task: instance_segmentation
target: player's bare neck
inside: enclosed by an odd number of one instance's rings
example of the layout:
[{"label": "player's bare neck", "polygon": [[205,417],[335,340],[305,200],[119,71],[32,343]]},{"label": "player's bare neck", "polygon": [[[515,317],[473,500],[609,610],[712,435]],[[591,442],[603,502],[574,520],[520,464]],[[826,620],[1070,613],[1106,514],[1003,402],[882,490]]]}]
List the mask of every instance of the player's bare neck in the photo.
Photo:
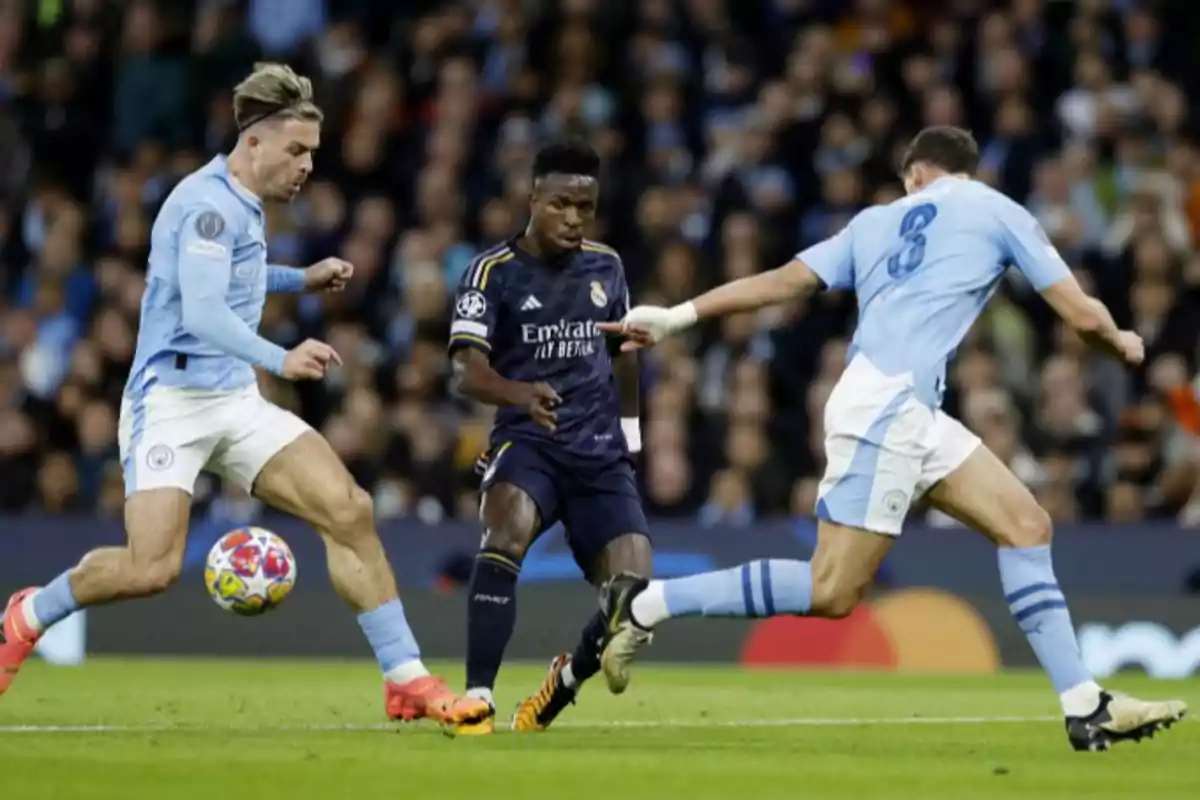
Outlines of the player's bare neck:
[{"label": "player's bare neck", "polygon": [[549,265],[558,264],[569,253],[541,240],[530,230],[528,229],[516,239],[517,247],[535,259]]},{"label": "player's bare neck", "polygon": [[958,179],[970,179],[971,175],[961,172],[949,172],[943,169],[931,168],[926,173],[923,181],[919,186],[918,191],[922,190],[943,178],[950,177]]},{"label": "player's bare neck", "polygon": [[249,155],[239,142],[227,157],[226,162],[229,173],[239,186],[259,199],[263,196],[259,188],[255,185],[249,163]]}]

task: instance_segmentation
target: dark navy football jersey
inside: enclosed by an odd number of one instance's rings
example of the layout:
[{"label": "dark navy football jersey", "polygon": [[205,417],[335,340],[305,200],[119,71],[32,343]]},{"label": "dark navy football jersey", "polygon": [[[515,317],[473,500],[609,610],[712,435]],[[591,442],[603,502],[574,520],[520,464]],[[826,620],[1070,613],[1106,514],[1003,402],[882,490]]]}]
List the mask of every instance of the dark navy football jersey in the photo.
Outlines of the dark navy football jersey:
[{"label": "dark navy football jersey", "polygon": [[473,347],[488,353],[492,367],[506,378],[520,382],[547,382],[563,400],[557,411],[557,431],[550,432],[535,423],[525,408],[507,407],[498,409],[492,434],[493,448],[511,440],[536,440],[565,455],[614,460],[629,456],[620,425],[619,393],[606,340],[597,323],[621,320],[628,311],[628,294],[622,263],[613,248],[586,240],[581,248],[550,264],[536,259],[510,242],[479,254],[470,266],[457,291],[449,348]]}]

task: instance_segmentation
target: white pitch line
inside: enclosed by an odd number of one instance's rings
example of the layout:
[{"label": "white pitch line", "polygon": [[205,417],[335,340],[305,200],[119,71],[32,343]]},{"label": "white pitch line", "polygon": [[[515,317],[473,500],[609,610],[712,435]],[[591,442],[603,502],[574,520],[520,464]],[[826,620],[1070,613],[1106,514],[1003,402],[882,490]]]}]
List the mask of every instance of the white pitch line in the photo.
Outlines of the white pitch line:
[{"label": "white pitch line", "polygon": [[[896,726],[919,725],[966,725],[1051,722],[1060,718],[1051,716],[966,716],[960,717],[836,718],[806,718],[739,720],[641,720],[578,722],[565,721],[553,727],[582,730],[613,729],[685,729],[824,727]],[[175,724],[117,725],[0,725],[0,734],[38,734],[183,733],[223,732],[252,734],[259,733],[305,733],[393,731],[399,729],[397,724],[373,724],[248,726],[214,726]]]},{"label": "white pitch line", "polygon": [[887,718],[799,718],[740,720],[640,720],[584,722],[564,722],[554,726],[585,729],[630,728],[727,728],[894,726],[913,725],[949,725],[1045,722],[1060,719],[1052,716],[1022,716],[969,717],[909,717]]}]

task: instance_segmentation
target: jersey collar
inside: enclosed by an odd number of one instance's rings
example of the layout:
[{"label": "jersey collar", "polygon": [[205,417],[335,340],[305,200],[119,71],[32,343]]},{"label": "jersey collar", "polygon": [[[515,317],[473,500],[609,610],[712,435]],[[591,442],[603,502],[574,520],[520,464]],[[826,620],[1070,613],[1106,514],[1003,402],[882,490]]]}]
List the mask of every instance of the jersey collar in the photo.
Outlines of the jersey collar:
[{"label": "jersey collar", "polygon": [[224,182],[237,197],[246,205],[260,214],[263,210],[261,199],[240,183],[229,170],[226,155],[216,155],[210,164],[215,175]]},{"label": "jersey collar", "polygon": [[564,253],[562,259],[551,261],[538,258],[521,247],[518,243],[520,233],[508,239],[506,244],[515,255],[518,260],[525,264],[533,266],[546,267],[563,270],[569,268],[574,262],[574,252]]},{"label": "jersey collar", "polygon": [[922,188],[922,192],[926,191],[936,186],[941,185],[948,186],[955,183],[967,181],[969,179],[957,175],[947,174],[939,177]]}]

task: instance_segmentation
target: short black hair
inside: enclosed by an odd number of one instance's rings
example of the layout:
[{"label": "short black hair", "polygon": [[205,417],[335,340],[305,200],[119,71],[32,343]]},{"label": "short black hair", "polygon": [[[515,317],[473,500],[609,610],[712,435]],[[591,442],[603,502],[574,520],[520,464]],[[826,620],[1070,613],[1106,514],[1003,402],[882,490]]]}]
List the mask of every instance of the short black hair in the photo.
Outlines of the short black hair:
[{"label": "short black hair", "polygon": [[943,169],[951,174],[960,173],[973,174],[977,168],[980,156],[978,145],[971,133],[965,129],[953,126],[936,126],[923,129],[916,135],[906,149],[901,162],[901,175],[905,175],[913,165],[920,162]]},{"label": "short black hair", "polygon": [[600,157],[591,145],[580,139],[570,139],[549,144],[540,149],[535,156],[532,172],[535,179],[554,173],[598,177],[600,172]]}]

